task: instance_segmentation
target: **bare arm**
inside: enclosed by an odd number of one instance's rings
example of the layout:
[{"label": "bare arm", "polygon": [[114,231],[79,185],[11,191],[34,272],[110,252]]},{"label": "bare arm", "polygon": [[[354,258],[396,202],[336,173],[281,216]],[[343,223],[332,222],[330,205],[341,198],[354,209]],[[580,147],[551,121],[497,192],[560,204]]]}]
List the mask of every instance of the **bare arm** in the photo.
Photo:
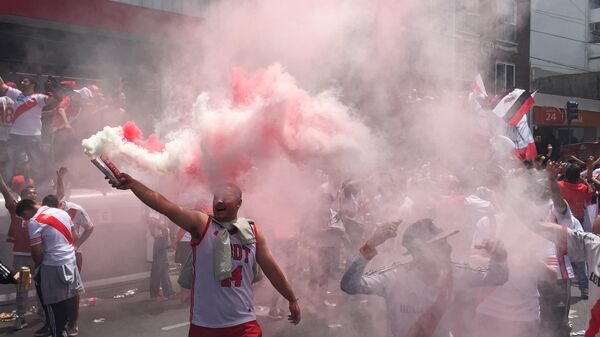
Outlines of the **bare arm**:
[{"label": "bare arm", "polygon": [[127,174],[121,173],[119,180],[119,184],[112,186],[119,189],[126,190],[130,189],[144,204],[158,212],[168,217],[174,223],[178,226],[191,233],[193,239],[199,239],[209,219],[208,215],[202,212],[186,209],[172,202],[159,193],[152,190],[140,182],[136,180]]},{"label": "bare arm", "polygon": [[79,238],[75,241],[77,247],[81,247],[81,246],[91,235],[94,229],[94,227],[90,227],[90,228],[85,229],[82,235],[78,237]]},{"label": "bare arm", "polygon": [[1,175],[0,177],[0,191],[5,201],[6,206],[7,205],[14,204],[17,202],[16,201],[10,192],[5,182],[2,177]]},{"label": "bare arm", "polygon": [[77,247],[80,245],[80,237],[74,225],[73,227],[72,225],[71,229],[71,233],[73,240],[74,245]]},{"label": "bare arm", "polygon": [[257,244],[256,242],[257,250],[256,255],[257,261],[266,276],[274,287],[289,303],[290,315],[288,318],[293,324],[298,324],[301,319],[300,309],[298,303],[298,299],[296,298],[292,288],[281,269],[273,257],[267,245],[266,239],[262,235],[261,233],[257,233]]},{"label": "bare arm", "polygon": [[0,93],[1,91],[4,95],[8,89],[8,87],[1,77],[0,78]]},{"label": "bare arm", "polygon": [[550,185],[551,198],[554,206],[557,211],[561,214],[565,214],[568,208],[567,204],[561,194],[560,188],[558,184],[556,179],[559,172],[561,168],[559,167],[557,163],[552,162],[548,164],[547,168],[548,174],[548,178]]},{"label": "bare arm", "polygon": [[66,112],[64,108],[58,108],[58,113],[63,121],[65,128],[70,129],[72,129],[72,127],[66,115]]},{"label": "bare arm", "polygon": [[33,260],[36,266],[38,266],[42,264],[43,258],[43,247],[41,243],[30,247]]},{"label": "bare arm", "polygon": [[57,184],[57,189],[56,194],[58,199],[61,200],[65,197],[64,181],[64,177],[67,172],[68,172],[67,168],[64,167],[60,167],[58,171],[56,172],[57,176],[57,181],[56,186]]},{"label": "bare arm", "polygon": [[550,241],[559,244],[564,236],[563,227],[557,224],[549,222],[541,222],[541,223],[530,225],[528,225],[529,229],[533,231]]}]

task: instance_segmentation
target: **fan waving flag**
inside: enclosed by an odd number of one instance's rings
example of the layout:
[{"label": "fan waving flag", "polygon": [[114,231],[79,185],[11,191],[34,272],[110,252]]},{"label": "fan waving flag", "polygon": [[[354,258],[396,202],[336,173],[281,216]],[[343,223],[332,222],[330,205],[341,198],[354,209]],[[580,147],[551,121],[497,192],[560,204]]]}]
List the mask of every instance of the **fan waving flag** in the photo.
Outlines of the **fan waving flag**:
[{"label": "fan waving flag", "polygon": [[530,110],[534,103],[533,96],[531,92],[521,89],[514,89],[513,91],[506,95],[496,103],[492,110],[497,116],[501,118],[511,126],[516,127],[521,121],[524,115]]},{"label": "fan waving flag", "polygon": [[537,151],[532,132],[528,124],[528,119],[525,113],[515,128],[511,128],[508,132],[509,132],[509,137],[514,141],[515,147],[517,157],[521,160],[534,160],[537,155]]}]

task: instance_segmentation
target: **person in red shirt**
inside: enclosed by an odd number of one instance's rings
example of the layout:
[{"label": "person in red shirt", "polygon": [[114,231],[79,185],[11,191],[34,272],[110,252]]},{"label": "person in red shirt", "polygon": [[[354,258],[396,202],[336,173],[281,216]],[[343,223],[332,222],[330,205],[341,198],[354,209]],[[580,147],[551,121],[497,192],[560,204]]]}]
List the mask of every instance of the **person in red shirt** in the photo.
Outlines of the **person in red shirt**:
[{"label": "person in red shirt", "polygon": [[584,216],[584,210],[587,204],[590,203],[594,192],[588,185],[579,180],[581,171],[579,166],[575,164],[569,164],[565,171],[564,180],[559,182],[559,186],[563,197],[568,204],[574,216],[583,224]]},{"label": "person in red shirt", "polygon": [[[560,191],[562,196],[569,206],[573,215],[577,218],[582,225],[584,224],[584,211],[586,206],[591,202],[594,191],[586,184],[581,181],[580,178],[581,168],[576,164],[569,164],[566,168],[564,176],[564,180],[559,182]],[[585,262],[579,261],[572,261],[582,299],[587,299],[589,286]],[[588,166],[588,177],[591,176],[592,169]]]},{"label": "person in red shirt", "polygon": [[[16,214],[16,206],[17,202],[15,198],[8,188],[0,175],[0,190],[5,202],[5,206],[9,213],[11,221],[6,241],[13,244],[13,270],[19,271],[23,267],[28,267],[32,272],[34,269],[34,264],[31,255],[27,223],[21,219]],[[24,290],[17,287],[16,298],[16,308],[17,318],[14,326],[17,331],[28,326],[24,318],[28,290]],[[21,190],[20,199],[28,199],[37,200],[37,194],[36,189],[32,186],[28,186]]]}]

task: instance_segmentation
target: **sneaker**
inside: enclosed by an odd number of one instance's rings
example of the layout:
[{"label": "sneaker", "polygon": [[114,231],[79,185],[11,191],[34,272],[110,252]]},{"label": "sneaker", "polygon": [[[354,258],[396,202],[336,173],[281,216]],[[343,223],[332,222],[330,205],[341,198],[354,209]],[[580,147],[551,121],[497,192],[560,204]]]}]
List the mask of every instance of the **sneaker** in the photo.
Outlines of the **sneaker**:
[{"label": "sneaker", "polygon": [[579,297],[583,300],[588,300],[588,290],[587,288],[583,288],[579,291],[581,291],[581,297]]},{"label": "sneaker", "polygon": [[21,317],[17,317],[15,320],[14,326],[14,330],[20,330],[27,327],[28,325],[28,324],[25,320],[25,319]]},{"label": "sneaker", "polygon": [[34,336],[37,337],[44,337],[51,336],[52,334],[49,327],[45,325],[39,329],[34,332]]},{"label": "sneaker", "polygon": [[78,328],[76,325],[75,327],[69,328],[67,332],[67,336],[71,337],[78,336]]}]

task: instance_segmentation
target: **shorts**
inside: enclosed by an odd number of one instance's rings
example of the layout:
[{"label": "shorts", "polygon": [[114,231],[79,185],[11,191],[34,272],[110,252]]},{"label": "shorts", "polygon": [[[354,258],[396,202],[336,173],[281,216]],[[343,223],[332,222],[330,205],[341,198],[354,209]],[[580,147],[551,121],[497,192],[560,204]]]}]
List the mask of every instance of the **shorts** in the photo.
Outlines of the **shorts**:
[{"label": "shorts", "polygon": [[262,337],[262,331],[257,321],[252,321],[231,327],[223,328],[208,328],[202,327],[192,324],[190,326],[188,337]]}]

